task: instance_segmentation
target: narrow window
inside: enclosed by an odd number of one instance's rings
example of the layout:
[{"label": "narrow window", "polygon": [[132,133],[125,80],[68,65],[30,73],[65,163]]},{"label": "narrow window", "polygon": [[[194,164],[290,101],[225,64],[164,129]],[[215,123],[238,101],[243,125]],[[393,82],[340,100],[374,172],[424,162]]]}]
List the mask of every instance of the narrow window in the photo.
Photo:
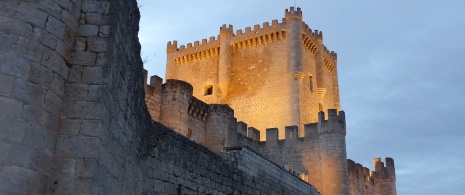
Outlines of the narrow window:
[{"label": "narrow window", "polygon": [[205,87],[204,96],[212,95],[213,93],[213,85],[206,85]]},{"label": "narrow window", "polygon": [[313,82],[313,76],[309,76],[309,88],[312,93],[314,89]]},{"label": "narrow window", "polygon": [[192,136],[192,129],[188,129],[187,135],[186,136],[187,138],[191,138]]}]

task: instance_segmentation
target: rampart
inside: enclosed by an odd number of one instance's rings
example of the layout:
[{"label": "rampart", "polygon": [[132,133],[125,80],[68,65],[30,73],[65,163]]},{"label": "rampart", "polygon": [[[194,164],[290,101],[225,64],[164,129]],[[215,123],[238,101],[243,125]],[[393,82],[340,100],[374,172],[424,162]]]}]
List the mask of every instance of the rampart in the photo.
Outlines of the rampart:
[{"label": "rampart", "polygon": [[[371,171],[352,161],[345,156],[345,116],[344,111],[328,110],[328,117],[321,111],[318,123],[304,124],[304,137],[297,126],[288,126],[284,128],[285,139],[278,139],[278,128],[272,128],[266,129],[266,141],[261,141],[259,131],[243,122],[238,122],[234,116],[234,111],[226,105],[207,104],[190,95],[188,111],[188,124],[189,134],[185,135],[188,139],[201,144],[213,151],[219,153],[229,150],[226,148],[236,148],[246,147],[262,156],[303,180],[314,185],[319,189],[324,188],[322,179],[330,174],[332,169],[328,170],[324,165],[327,161],[324,156],[333,154],[324,151],[335,151],[339,162],[347,162],[346,166],[342,163],[340,169],[344,169],[343,174],[347,174],[347,180],[342,182],[347,182],[347,190],[352,194],[379,194],[384,189],[395,188],[395,176],[392,159],[388,161],[392,170],[378,168],[384,166],[375,163],[375,171]],[[213,124],[214,128],[208,128],[213,125],[208,122],[212,114],[217,112],[226,114],[220,115],[215,114],[214,121],[220,121],[217,125]],[[158,82],[155,86],[162,86],[161,81],[156,76],[152,76]],[[170,88],[164,88],[164,90],[178,90]],[[146,93],[146,99],[152,95]],[[150,102],[147,102],[148,107],[151,107]],[[155,84],[151,80],[150,85]],[[220,136],[218,132],[224,132]]]},{"label": "rampart", "polygon": [[[183,88],[190,85],[179,81],[176,85],[163,86],[158,77],[152,77],[152,83],[146,87],[140,55],[140,45],[137,37],[139,16],[136,0],[78,0],[62,1],[39,0],[35,1],[0,1],[0,125],[0,194],[257,194],[319,194],[314,188],[297,177],[247,149],[225,152],[224,157],[152,120],[164,120],[162,108],[168,97],[184,97],[183,104],[172,99],[171,103],[182,105],[177,107],[180,113],[169,113],[180,119],[195,118],[199,121],[204,120],[204,104],[187,97],[193,91]],[[218,106],[209,110],[220,117],[230,115],[232,110]],[[175,88],[179,85],[183,90],[164,95],[163,90]],[[170,123],[181,128],[186,124]],[[144,98],[145,91],[148,95]]]}]

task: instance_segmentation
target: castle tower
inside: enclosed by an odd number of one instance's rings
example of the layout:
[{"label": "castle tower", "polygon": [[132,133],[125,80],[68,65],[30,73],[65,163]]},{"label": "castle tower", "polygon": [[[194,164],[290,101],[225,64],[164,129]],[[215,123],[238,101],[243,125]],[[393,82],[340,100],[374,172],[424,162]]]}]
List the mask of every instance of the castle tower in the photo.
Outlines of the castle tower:
[{"label": "castle tower", "polygon": [[375,171],[379,174],[381,181],[380,191],[382,195],[396,195],[396,180],[395,171],[394,160],[391,158],[387,157],[386,159],[385,157],[386,166],[384,166],[384,164],[381,160],[381,158],[375,158],[374,161],[374,165]]},{"label": "castle tower", "polygon": [[318,133],[320,144],[320,149],[322,182],[321,186],[317,186],[321,193],[325,195],[336,195],[349,194],[349,182],[347,162],[347,158],[345,137],[346,133],[345,122],[345,114],[342,110],[338,114],[336,109],[328,109],[328,120],[325,120],[325,116],[324,112],[319,112]]},{"label": "castle tower", "polygon": [[222,96],[223,97],[227,96],[230,84],[231,78],[232,55],[231,38],[232,40],[233,32],[233,26],[231,25],[230,24],[228,28],[225,24],[220,28],[219,42],[220,41],[220,48],[218,67],[218,81]]},{"label": "castle tower", "polygon": [[[228,104],[235,112],[235,117],[260,131],[261,137],[264,141],[266,128],[278,128],[278,139],[285,139],[284,126],[298,126],[301,130],[307,123],[317,123],[318,111],[329,109],[340,109],[335,56],[323,44],[322,32],[312,31],[302,20],[302,9],[292,7],[285,10],[285,15],[281,22],[274,20],[270,23],[256,24],[243,30],[238,30],[233,33],[233,25],[222,25],[217,39],[213,37],[179,46],[176,41],[167,43],[167,58],[166,79],[175,79],[185,81],[193,85],[193,96],[202,101],[209,104]],[[299,138],[304,134],[302,130]]]},{"label": "castle tower", "polygon": [[287,46],[288,74],[289,77],[288,82],[288,93],[291,95],[290,100],[291,118],[288,125],[295,125],[300,126],[300,83],[304,75],[302,68],[302,48],[303,50],[302,41],[302,12],[300,8],[295,9],[292,6],[289,11],[287,8],[285,11],[285,18],[287,25],[288,33],[287,40]]},{"label": "castle tower", "polygon": [[189,83],[179,80],[168,79],[162,88],[162,100],[160,118],[160,122],[170,128],[187,137],[188,129],[188,116],[189,100],[192,96],[192,92],[193,88]]}]

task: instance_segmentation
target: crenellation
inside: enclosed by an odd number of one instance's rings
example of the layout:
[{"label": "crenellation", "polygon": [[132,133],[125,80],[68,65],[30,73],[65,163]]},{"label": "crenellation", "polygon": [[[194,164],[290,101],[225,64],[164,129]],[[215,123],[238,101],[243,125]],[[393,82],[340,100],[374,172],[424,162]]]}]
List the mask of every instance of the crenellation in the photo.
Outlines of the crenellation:
[{"label": "crenellation", "polygon": [[253,127],[248,127],[247,130],[247,137],[248,137],[255,141],[260,141],[260,131],[257,129]]},{"label": "crenellation", "polygon": [[277,143],[278,139],[278,128],[267,128],[266,131],[266,143],[269,144],[273,144]]}]

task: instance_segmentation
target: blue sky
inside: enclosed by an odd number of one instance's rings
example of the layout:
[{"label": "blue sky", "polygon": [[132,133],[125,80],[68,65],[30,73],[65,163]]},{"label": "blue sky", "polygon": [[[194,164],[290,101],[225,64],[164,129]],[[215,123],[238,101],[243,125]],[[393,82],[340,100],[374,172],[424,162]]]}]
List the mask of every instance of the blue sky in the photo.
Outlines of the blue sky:
[{"label": "blue sky", "polygon": [[[338,70],[342,109],[346,112],[347,126],[347,143],[348,157],[371,169],[374,157],[393,157],[396,165],[398,194],[465,194],[465,1],[461,0],[436,1],[430,0],[406,0],[377,1],[369,0],[347,1],[334,1],[296,0],[295,4],[303,9],[303,19],[311,28],[323,31],[325,45],[338,53]],[[283,18],[285,9],[294,5],[294,0],[246,0],[224,1],[215,0],[193,1],[165,1],[139,0],[141,8],[141,20],[139,37],[142,45],[142,56],[149,74],[164,77],[166,58],[166,42],[177,39],[179,44],[185,44],[217,35],[222,24],[232,24],[235,30]]]}]

